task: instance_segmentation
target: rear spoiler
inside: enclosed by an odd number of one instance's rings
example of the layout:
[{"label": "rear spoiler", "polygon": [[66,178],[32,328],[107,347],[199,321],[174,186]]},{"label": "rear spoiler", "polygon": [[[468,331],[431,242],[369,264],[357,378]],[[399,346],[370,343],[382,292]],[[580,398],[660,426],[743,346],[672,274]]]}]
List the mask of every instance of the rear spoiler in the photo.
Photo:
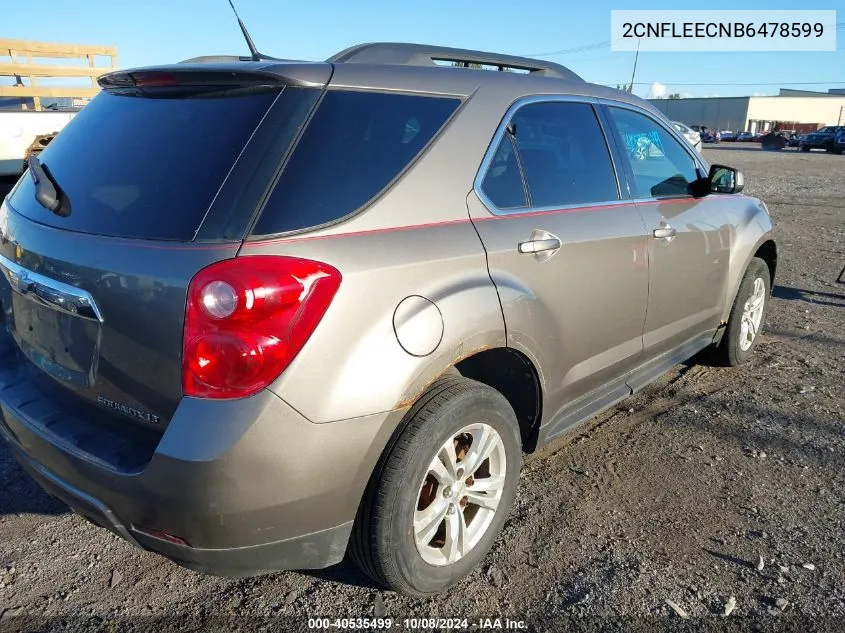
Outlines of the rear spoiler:
[{"label": "rear spoiler", "polygon": [[102,75],[97,82],[105,90],[119,91],[129,89],[216,86],[224,87],[279,86],[323,87],[329,82],[332,68],[330,64],[303,62],[270,62],[232,61],[231,57],[195,62],[188,61],[172,65],[116,71]]}]

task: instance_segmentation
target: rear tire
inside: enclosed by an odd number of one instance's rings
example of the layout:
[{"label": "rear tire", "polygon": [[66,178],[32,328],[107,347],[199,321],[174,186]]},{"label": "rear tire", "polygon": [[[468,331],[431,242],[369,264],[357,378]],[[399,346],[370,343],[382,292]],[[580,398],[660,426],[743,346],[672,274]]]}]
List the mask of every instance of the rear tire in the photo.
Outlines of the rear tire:
[{"label": "rear tire", "polygon": [[497,391],[486,385],[458,376],[450,375],[436,382],[412,407],[377,465],[359,510],[350,540],[349,553],[358,566],[379,585],[411,597],[425,597],[441,592],[468,574],[487,554],[501,530],[508,515],[516,492],[521,462],[521,448],[518,421],[508,401]]},{"label": "rear tire", "polygon": [[762,258],[752,258],[742,280],[722,339],[719,345],[714,351],[713,358],[716,363],[726,366],[738,366],[747,362],[751,357],[758,343],[765,320],[771,292],[771,278],[768,266]]},{"label": "rear tire", "polygon": [[805,152],[809,152],[811,148],[805,146],[801,146],[803,147],[800,147],[800,151]]}]

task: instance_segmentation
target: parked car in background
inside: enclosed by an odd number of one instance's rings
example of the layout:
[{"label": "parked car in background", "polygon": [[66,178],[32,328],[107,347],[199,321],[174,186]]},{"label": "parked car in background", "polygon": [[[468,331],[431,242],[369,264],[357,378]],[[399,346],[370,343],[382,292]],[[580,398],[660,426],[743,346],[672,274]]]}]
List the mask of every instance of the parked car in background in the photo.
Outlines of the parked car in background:
[{"label": "parked car in background", "polygon": [[719,131],[711,129],[707,129],[702,135],[702,141],[705,143],[718,144],[721,140],[721,135]]},{"label": "parked car in background", "polygon": [[801,151],[808,152],[813,149],[823,149],[831,153],[834,148],[834,142],[839,133],[845,130],[845,126],[827,126],[815,132],[806,134],[800,146]]},{"label": "parked car in background", "polygon": [[720,132],[721,140],[724,141],[735,141],[736,139],[734,132],[729,130],[724,130]]},{"label": "parked car in background", "polygon": [[736,137],[737,142],[749,142],[754,140],[754,134],[749,131],[744,131],[746,132],[740,132]]},{"label": "parked car in background", "polygon": [[835,154],[842,154],[845,150],[845,130],[838,133],[835,139],[832,152]]},{"label": "parked car in background", "polygon": [[768,132],[763,134],[760,139],[761,147],[766,150],[780,150],[788,146],[788,139],[787,135],[781,132]]},{"label": "parked car in background", "polygon": [[[626,92],[589,84],[567,68],[547,61],[434,46],[370,43],[343,50],[322,63],[217,56],[188,63],[112,72],[98,80],[103,89],[30,164],[0,209],[0,439],[37,483],[82,515],[134,545],[201,572],[232,576],[333,566],[348,554],[377,585],[419,598],[444,591],[477,567],[499,538],[517,493],[523,456],[642,389],[677,364],[707,349],[719,365],[738,366],[751,360],[765,321],[779,256],[767,207],[746,194],[741,171],[705,162],[651,103]],[[438,60],[531,70],[525,74],[440,66]],[[523,498],[522,508],[548,500]]]},{"label": "parked car in background", "polygon": [[700,133],[680,122],[672,122],[678,132],[699,152],[701,152],[702,146],[702,141]]}]

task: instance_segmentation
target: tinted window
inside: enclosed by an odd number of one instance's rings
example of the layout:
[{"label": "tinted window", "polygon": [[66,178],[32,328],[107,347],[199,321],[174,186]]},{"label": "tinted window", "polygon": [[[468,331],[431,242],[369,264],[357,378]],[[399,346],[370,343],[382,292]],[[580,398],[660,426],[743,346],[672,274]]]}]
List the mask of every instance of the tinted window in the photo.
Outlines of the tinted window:
[{"label": "tinted window", "polygon": [[548,102],[527,105],[517,111],[512,121],[515,126],[516,141],[529,192],[531,207],[560,206],[618,199],[617,184],[607,144],[593,109],[589,104]]},{"label": "tinted window", "polygon": [[492,203],[499,209],[509,209],[525,207],[527,203],[521,175],[512,137],[507,134],[502,139],[484,178],[482,185],[482,190]]},{"label": "tinted window", "polygon": [[70,122],[39,157],[68,197],[71,212],[68,217],[59,217],[37,203],[32,179],[24,177],[10,202],[18,212],[38,222],[73,231],[103,235],[144,239],[191,240],[226,176],[251,135],[279,92],[275,90],[231,96],[216,96],[207,92],[202,95],[161,98],[116,95],[102,92]]},{"label": "tinted window", "polygon": [[609,108],[613,120],[618,130],[631,165],[637,191],[635,197],[644,198],[689,195],[689,184],[698,178],[695,161],[681,144],[672,135],[656,122],[647,116],[626,109],[616,108]]},{"label": "tinted window", "polygon": [[330,91],[325,96],[304,132],[284,170],[254,230],[255,235],[267,235],[317,226],[339,219],[359,209],[386,187],[406,168],[437,133],[460,103],[459,99],[371,92]]}]

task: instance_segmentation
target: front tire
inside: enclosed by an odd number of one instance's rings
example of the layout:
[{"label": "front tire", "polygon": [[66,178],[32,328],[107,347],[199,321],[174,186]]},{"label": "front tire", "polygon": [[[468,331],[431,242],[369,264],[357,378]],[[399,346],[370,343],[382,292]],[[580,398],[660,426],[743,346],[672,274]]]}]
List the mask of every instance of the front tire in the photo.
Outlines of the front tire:
[{"label": "front tire", "polygon": [[738,366],[747,362],[751,357],[757,345],[765,319],[771,292],[771,278],[768,266],[762,258],[752,258],[742,280],[722,339],[714,354],[717,363],[727,366]]},{"label": "front tire", "polygon": [[518,421],[508,401],[497,391],[483,384],[458,376],[447,376],[433,385],[409,411],[402,426],[376,468],[358,513],[350,542],[350,555],[362,570],[381,586],[412,597],[425,597],[441,592],[469,573],[487,554],[501,530],[512,505],[518,483],[521,460],[521,449]]}]

